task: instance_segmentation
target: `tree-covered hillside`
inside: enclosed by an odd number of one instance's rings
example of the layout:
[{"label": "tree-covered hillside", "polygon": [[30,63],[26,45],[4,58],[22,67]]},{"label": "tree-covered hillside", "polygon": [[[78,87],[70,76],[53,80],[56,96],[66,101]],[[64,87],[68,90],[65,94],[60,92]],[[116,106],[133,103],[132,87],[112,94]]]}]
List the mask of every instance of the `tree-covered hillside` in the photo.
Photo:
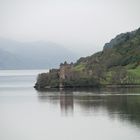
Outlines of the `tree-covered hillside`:
[{"label": "tree-covered hillside", "polygon": [[[117,36],[108,43],[107,42],[103,48],[103,51],[96,53],[91,56],[81,58],[75,63],[76,64],[70,65],[66,63],[62,65],[61,64],[59,69],[55,70],[55,74],[52,70],[47,75],[44,79],[44,75],[40,74],[37,81],[36,86],[37,87],[38,85],[43,88],[45,87],[53,87],[52,81],[54,81],[53,82],[55,86],[54,87],[61,87],[59,86],[66,87],[87,87],[111,85],[140,85],[140,28],[134,31],[121,34]],[[41,82],[42,84],[43,82],[43,87],[42,86]],[[50,76],[53,75],[53,77]],[[58,78],[53,78],[56,77]]]},{"label": "tree-covered hillside", "polygon": [[124,33],[119,35],[115,38],[110,41],[110,42],[105,44],[103,51],[97,53],[91,56],[84,58],[80,58],[75,65],[75,68],[80,71],[83,70],[87,71],[91,71],[94,77],[100,77],[101,83],[104,82],[109,84],[116,83],[121,83],[119,84],[126,83],[131,84],[131,83],[135,84],[136,83],[140,83],[140,28],[137,30],[132,32]]}]

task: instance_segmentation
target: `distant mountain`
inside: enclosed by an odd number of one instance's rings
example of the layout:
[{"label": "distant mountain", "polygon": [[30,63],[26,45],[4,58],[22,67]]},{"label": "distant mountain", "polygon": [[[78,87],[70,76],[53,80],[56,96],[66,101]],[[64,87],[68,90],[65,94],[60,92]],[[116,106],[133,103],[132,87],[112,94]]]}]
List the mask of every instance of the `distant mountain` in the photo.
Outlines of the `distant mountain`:
[{"label": "distant mountain", "polygon": [[0,69],[10,69],[18,66],[19,68],[21,65],[21,61],[18,59],[20,58],[18,58],[13,54],[8,52],[1,49],[0,50]]},{"label": "distant mountain", "polygon": [[19,42],[11,40],[5,39],[0,39],[0,69],[41,69],[45,68],[47,69],[51,67],[58,67],[60,63],[61,62],[66,61],[71,62],[69,61],[74,61],[78,58],[77,54],[74,53],[68,50],[62,46],[61,45],[50,42],[39,41],[35,42]]}]

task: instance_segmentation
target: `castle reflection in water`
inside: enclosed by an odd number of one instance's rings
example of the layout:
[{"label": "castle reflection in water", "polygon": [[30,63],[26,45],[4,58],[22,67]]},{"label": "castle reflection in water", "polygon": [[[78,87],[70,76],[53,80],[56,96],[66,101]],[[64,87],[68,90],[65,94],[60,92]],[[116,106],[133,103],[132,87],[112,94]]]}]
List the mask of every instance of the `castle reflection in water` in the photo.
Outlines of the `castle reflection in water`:
[{"label": "castle reflection in water", "polygon": [[62,115],[66,116],[73,115],[74,107],[74,97],[73,92],[69,91],[65,91],[61,90],[58,92],[59,91],[53,92],[39,92],[39,94],[38,99],[45,102],[51,102],[53,104],[59,104],[61,112]]},{"label": "castle reflection in water", "polygon": [[114,118],[116,117],[120,119],[125,120],[138,125],[140,128],[140,89],[134,89],[130,88],[132,89],[120,89],[103,91],[99,90],[93,91],[95,90],[85,91],[69,91],[71,90],[66,91],[62,90],[56,91],[50,91],[38,92],[38,99],[45,102],[59,106],[62,115],[67,116],[71,115],[72,116],[76,114],[80,110],[81,115],[96,115],[100,112],[105,112],[107,113],[109,117]]},{"label": "castle reflection in water", "polygon": [[60,103],[61,113],[65,115],[70,115],[71,114],[72,116],[73,113],[74,107],[74,103],[73,99],[74,101],[73,94],[72,92],[68,92],[66,93],[63,91],[61,91],[60,94]]}]

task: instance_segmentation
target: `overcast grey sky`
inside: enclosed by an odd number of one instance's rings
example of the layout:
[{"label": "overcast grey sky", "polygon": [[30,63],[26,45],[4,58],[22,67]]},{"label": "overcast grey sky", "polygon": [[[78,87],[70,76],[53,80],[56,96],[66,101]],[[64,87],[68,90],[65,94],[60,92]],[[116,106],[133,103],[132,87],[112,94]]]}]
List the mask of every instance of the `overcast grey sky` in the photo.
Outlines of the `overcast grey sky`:
[{"label": "overcast grey sky", "polygon": [[8,38],[20,41],[34,41],[38,40],[51,41],[57,43],[62,44],[70,49],[78,50],[86,54],[91,52],[92,53],[99,50],[103,47],[104,43],[108,42],[109,40],[119,33],[133,30],[140,27],[140,0],[0,0],[0,37],[4,38]]}]

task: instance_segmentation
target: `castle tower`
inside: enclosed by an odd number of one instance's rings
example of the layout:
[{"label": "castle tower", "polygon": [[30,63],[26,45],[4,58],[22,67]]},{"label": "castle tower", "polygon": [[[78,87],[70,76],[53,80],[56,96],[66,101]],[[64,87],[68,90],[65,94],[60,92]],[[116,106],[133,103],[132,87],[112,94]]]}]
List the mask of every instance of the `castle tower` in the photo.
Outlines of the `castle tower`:
[{"label": "castle tower", "polygon": [[60,87],[61,87],[65,86],[63,85],[63,81],[70,78],[71,76],[71,71],[73,67],[73,63],[69,64],[65,61],[63,65],[61,62],[60,67],[59,75],[60,81]]}]

